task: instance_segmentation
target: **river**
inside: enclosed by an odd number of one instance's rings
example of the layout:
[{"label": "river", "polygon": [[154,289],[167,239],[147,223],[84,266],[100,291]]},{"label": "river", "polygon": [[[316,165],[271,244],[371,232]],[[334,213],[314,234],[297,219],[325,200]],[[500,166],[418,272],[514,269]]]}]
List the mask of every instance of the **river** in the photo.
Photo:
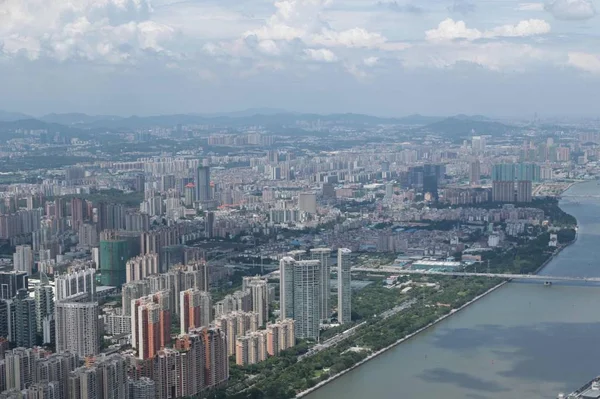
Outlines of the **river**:
[{"label": "river", "polygon": [[[546,287],[540,283],[516,282],[507,285],[423,333],[335,380],[305,398],[312,399],[404,399],[460,399],[555,398],[559,392],[570,392],[600,373],[600,287],[565,283]],[[581,198],[561,201],[561,208],[576,217],[579,224],[578,240],[552,260],[540,274],[572,276],[600,277],[600,198]],[[572,186],[567,195],[600,195],[600,186],[593,181]]]}]

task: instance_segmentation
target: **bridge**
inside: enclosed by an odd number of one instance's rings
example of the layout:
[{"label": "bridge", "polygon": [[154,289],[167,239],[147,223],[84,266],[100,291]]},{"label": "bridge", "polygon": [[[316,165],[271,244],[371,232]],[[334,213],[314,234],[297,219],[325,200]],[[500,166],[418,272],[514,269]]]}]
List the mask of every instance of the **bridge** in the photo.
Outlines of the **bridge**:
[{"label": "bridge", "polygon": [[538,275],[526,274],[491,273],[463,272],[449,272],[418,270],[408,270],[391,267],[371,268],[357,267],[352,269],[352,271],[367,272],[391,273],[404,275],[445,276],[470,277],[483,277],[509,279],[515,279],[550,282],[554,281],[559,282],[587,282],[600,283],[600,278],[596,277],[579,277],[557,276]]}]

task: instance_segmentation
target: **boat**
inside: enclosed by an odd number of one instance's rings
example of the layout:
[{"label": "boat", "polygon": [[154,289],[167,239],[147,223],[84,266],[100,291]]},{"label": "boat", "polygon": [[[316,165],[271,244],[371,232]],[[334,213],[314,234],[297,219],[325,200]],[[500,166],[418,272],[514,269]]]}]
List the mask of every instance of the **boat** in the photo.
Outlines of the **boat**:
[{"label": "boat", "polygon": [[544,284],[544,286],[551,286],[552,284],[552,282],[550,281],[545,281]]}]

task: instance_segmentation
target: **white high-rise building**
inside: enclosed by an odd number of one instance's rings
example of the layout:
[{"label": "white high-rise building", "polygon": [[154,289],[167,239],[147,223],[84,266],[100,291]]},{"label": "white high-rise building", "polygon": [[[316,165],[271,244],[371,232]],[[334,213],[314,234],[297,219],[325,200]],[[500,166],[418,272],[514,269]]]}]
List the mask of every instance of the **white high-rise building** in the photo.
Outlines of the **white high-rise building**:
[{"label": "white high-rise building", "polygon": [[58,353],[68,351],[82,357],[99,354],[100,350],[99,319],[99,306],[97,302],[76,302],[60,301],[56,303],[55,311],[56,325],[56,349]]},{"label": "white high-rise building", "polygon": [[89,293],[89,300],[94,300],[96,288],[95,275],[95,269],[91,268],[85,268],[56,276],[55,279],[56,301],[60,301],[68,298],[69,297],[83,293]]},{"label": "white high-rise building", "polygon": [[33,266],[34,262],[33,257],[33,252],[31,246],[25,245],[16,246],[16,250],[13,256],[14,271],[25,271],[30,276],[33,272]]},{"label": "white high-rise building", "polygon": [[338,292],[338,322],[341,324],[349,323],[351,320],[351,250],[344,248],[340,248],[338,251],[338,266],[337,264],[338,272],[337,280]]},{"label": "white high-rise building", "polygon": [[313,260],[318,260],[321,262],[320,297],[320,319],[325,320],[329,319],[331,310],[330,305],[330,300],[331,290],[330,283],[331,279],[330,274],[330,266],[331,248],[315,248],[310,250],[311,256]]}]

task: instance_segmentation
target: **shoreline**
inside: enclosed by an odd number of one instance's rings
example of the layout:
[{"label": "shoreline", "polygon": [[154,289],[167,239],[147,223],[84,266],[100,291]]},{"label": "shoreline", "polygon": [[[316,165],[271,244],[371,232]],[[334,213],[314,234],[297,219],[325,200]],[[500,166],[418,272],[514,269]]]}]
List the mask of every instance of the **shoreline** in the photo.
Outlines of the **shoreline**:
[{"label": "shoreline", "polygon": [[388,346],[368,356],[348,369],[344,370],[337,374],[332,376],[326,380],[320,382],[313,387],[299,393],[294,398],[302,398],[309,394],[314,392],[338,378],[351,371],[372,360],[393,348],[407,341],[421,333],[427,330],[451,316],[461,311],[510,282],[509,280],[500,283],[492,287],[483,293],[475,297],[458,308],[442,316],[430,323],[414,332],[407,335]]},{"label": "shoreline", "polygon": [[[299,393],[295,396],[296,399],[304,397],[316,391],[351,371],[359,367],[412,338],[443,321],[447,318],[459,312],[512,281],[506,280],[480,294],[458,308],[443,316],[437,319],[425,326],[407,335],[388,346],[368,356],[348,369],[344,370],[337,374],[332,376],[326,380],[318,383],[314,386],[306,390]],[[577,241],[578,235],[576,233],[574,240],[556,249],[555,252],[538,267],[533,274],[538,274],[565,249]]]}]

